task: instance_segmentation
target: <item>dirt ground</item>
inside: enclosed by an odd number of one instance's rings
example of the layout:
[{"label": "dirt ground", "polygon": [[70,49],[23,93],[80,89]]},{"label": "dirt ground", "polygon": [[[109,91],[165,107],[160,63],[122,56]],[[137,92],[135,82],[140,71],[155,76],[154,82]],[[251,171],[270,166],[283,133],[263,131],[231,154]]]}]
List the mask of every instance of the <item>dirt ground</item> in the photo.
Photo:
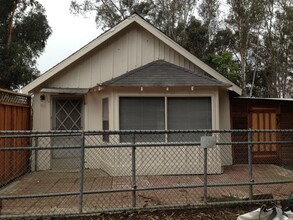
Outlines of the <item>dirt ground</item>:
[{"label": "dirt ground", "polygon": [[78,217],[74,217],[52,218],[49,220],[65,220],[69,219],[78,220],[112,220],[116,219],[135,220],[185,220],[189,219],[204,220],[236,220],[239,215],[249,212],[256,209],[262,205],[240,205],[242,206],[226,207],[197,208],[190,209],[164,210],[143,211],[137,212],[127,212],[108,214],[103,213],[92,216]]}]

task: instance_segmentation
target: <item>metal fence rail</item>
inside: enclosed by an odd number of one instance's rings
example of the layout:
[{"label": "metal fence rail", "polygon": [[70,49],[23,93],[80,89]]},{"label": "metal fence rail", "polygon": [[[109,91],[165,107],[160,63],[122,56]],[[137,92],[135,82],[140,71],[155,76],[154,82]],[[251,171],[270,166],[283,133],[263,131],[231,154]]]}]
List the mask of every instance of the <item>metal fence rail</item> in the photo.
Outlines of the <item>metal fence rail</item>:
[{"label": "metal fence rail", "polygon": [[[148,208],[195,206],[214,204],[219,204],[282,200],[287,199],[293,188],[293,158],[290,164],[290,152],[293,152],[293,130],[198,130],[194,131],[52,131],[46,132],[24,131],[0,131],[0,158],[23,160],[30,158],[27,168],[28,172],[17,179],[0,186],[0,217],[65,215]],[[201,136],[212,136],[217,143],[213,148],[202,148]],[[13,175],[14,168],[9,175]]]}]

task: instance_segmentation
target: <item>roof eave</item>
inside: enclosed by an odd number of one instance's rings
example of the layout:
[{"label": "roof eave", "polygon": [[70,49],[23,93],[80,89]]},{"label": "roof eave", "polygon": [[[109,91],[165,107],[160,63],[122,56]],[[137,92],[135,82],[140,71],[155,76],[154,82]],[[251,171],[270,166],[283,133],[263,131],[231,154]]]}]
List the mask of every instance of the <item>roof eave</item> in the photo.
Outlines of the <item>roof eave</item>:
[{"label": "roof eave", "polygon": [[174,84],[166,85],[138,85],[116,84],[112,84],[104,85],[106,84],[102,84],[100,85],[95,87],[104,87],[102,88],[111,87],[132,87],[132,88],[136,87],[140,88],[138,87],[163,87],[161,88],[169,87],[196,87],[210,87],[225,88],[229,88],[232,86],[228,84],[218,85],[213,85],[201,84],[195,85],[197,84],[183,85],[172,85]]}]

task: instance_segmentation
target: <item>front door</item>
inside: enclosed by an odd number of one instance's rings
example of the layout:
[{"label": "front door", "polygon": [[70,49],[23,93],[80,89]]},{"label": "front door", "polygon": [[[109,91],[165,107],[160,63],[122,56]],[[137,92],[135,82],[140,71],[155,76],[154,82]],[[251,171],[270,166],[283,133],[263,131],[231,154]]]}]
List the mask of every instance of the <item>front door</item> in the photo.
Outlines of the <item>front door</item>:
[{"label": "front door", "polygon": [[[57,98],[53,100],[53,109],[52,126],[53,130],[82,130],[83,113],[82,112],[82,103],[83,103],[81,98]],[[51,168],[56,170],[65,169],[74,169],[79,168],[81,152],[80,149],[62,149],[64,147],[77,146],[81,145],[81,136],[63,136],[61,137],[56,137],[52,138],[52,145],[60,147],[61,149],[56,149],[52,150],[52,159]]]},{"label": "front door", "polygon": [[[253,108],[250,113],[250,124],[251,129],[256,130],[273,130],[277,129],[277,108]],[[253,153],[253,163],[279,163],[279,147],[275,144],[254,144],[252,149]],[[252,135],[252,142],[258,142],[256,141],[264,142],[277,141],[277,133],[273,132],[254,132]]]}]

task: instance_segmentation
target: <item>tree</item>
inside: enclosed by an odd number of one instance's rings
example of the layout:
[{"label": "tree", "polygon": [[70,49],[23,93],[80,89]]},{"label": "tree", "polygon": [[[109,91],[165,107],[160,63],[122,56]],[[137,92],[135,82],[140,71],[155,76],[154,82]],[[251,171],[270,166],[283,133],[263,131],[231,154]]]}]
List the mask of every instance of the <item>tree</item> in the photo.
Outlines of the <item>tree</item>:
[{"label": "tree", "polygon": [[228,79],[236,84],[239,84],[240,80],[239,74],[240,68],[240,63],[233,59],[233,54],[227,51],[220,54],[220,55],[213,53],[208,54],[204,56],[204,62],[206,63],[224,76]]},{"label": "tree", "polygon": [[189,22],[185,30],[185,41],[180,43],[190,52],[195,55],[200,59],[202,59],[209,49],[209,37],[208,28],[207,26],[203,24],[203,22],[199,20],[194,17],[192,17]]},{"label": "tree", "polygon": [[[266,68],[265,77],[269,90],[268,96],[273,97],[279,97],[281,98],[293,94],[292,82],[293,72],[293,3],[290,1],[280,0],[271,5],[269,12],[270,12],[270,19],[267,19],[265,32],[264,33],[264,45],[266,49],[263,58]],[[275,10],[271,9],[275,7]]]},{"label": "tree", "polygon": [[247,88],[248,83],[247,76],[247,58],[251,34],[252,30],[256,30],[260,28],[260,26],[264,20],[265,16],[265,9],[264,5],[266,5],[266,0],[257,0],[259,1],[251,0],[226,0],[230,7],[230,12],[227,21],[227,23],[231,25],[232,28],[237,35],[238,41],[237,51],[239,54],[241,66],[241,86],[243,90],[245,97],[248,93]]},{"label": "tree", "polygon": [[[268,1],[265,6],[266,14],[263,24],[259,30],[251,39],[253,39],[249,49],[248,73],[253,71],[252,78],[251,95],[256,96],[273,98],[277,97],[281,98],[286,97],[290,97],[293,92],[292,83],[292,70],[293,64],[292,60],[293,48],[293,30],[292,26],[293,22],[292,9],[293,4],[291,1],[279,0],[272,1]],[[248,77],[248,82],[251,78],[252,77]]]},{"label": "tree", "polygon": [[219,27],[219,7],[220,5],[219,0],[203,0],[200,5],[199,8],[199,14],[204,24],[208,30],[209,42],[211,43],[213,39],[213,38],[217,31]]},{"label": "tree", "polygon": [[0,87],[7,89],[18,89],[34,79],[39,73],[36,67],[36,58],[39,57],[45,46],[47,40],[51,33],[51,30],[45,15],[45,11],[41,4],[34,0],[14,0],[8,1],[4,0],[0,0],[1,9],[0,10]]},{"label": "tree", "polygon": [[100,27],[104,30],[114,26],[131,14],[136,13],[143,17],[156,27],[158,28],[167,35],[176,41],[180,41],[184,39],[184,31],[185,27],[193,13],[193,9],[197,0],[97,0],[81,0],[81,2],[77,0],[72,0],[71,5],[71,11],[76,14],[84,14],[95,11],[96,15],[96,21],[97,27]]}]

